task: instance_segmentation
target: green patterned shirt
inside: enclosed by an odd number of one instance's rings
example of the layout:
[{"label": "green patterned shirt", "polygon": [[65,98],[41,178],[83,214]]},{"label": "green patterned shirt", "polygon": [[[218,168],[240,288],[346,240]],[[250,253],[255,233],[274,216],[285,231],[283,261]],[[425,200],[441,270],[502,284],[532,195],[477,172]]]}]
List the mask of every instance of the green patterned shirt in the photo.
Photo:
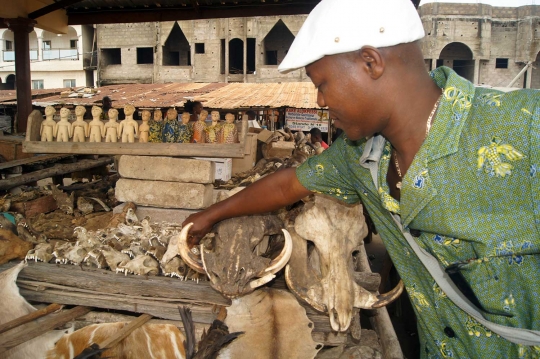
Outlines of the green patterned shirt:
[{"label": "green patterned shirt", "polygon": [[[386,179],[392,146],[380,135],[372,139],[353,142],[343,136],[319,156],[313,157],[297,169],[297,177],[306,188],[333,196],[349,203],[362,201],[370,214],[399,273],[405,284],[418,319],[422,358],[540,358],[540,348],[513,344],[488,330],[456,306],[446,296],[416,256],[392,218],[391,213],[399,214],[403,227],[414,230],[418,244],[438,259],[443,267],[457,267],[473,291],[488,320],[508,326],[540,330],[540,90],[522,90],[503,93],[492,89],[478,88],[448,68],[441,67],[431,73],[432,78],[444,92],[431,130],[403,179],[400,202],[390,196]],[[371,161],[379,162],[378,182],[376,187],[365,164]]]}]

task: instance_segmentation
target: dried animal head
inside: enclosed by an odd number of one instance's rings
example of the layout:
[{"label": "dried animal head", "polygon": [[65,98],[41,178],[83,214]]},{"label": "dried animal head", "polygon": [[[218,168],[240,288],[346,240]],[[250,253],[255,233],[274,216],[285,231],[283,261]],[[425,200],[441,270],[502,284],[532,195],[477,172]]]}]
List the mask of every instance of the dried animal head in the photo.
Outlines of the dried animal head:
[{"label": "dried animal head", "polygon": [[104,247],[101,252],[104,257],[108,267],[113,271],[118,272],[118,266],[123,262],[127,263],[131,258],[126,254],[116,250],[110,247]]},{"label": "dried animal head", "polygon": [[285,238],[285,243],[280,254],[273,259],[258,255],[255,250],[264,237],[270,235],[280,235],[283,225],[277,216],[267,215],[263,216],[250,216],[234,218],[220,222],[214,228],[216,233],[212,252],[208,251],[201,245],[201,253],[202,265],[194,256],[187,246],[187,234],[192,225],[185,226],[179,237],[179,253],[186,264],[201,273],[206,273],[210,279],[212,287],[227,297],[237,297],[251,292],[258,287],[272,280],[277,272],[283,268],[290,258],[292,250],[292,241],[287,231],[283,230]]},{"label": "dried animal head", "polygon": [[159,266],[157,261],[148,255],[139,255],[134,259],[126,263],[122,263],[117,267],[120,269],[127,275],[127,273],[135,274],[140,275],[157,275],[159,272]]},{"label": "dried animal head", "polygon": [[175,257],[165,264],[161,264],[162,272],[164,276],[176,277],[182,280],[184,279],[187,273],[187,265],[183,262],[181,258]]},{"label": "dried animal head", "polygon": [[[348,206],[334,199],[320,195],[314,195],[314,201],[307,203],[296,219],[294,226],[290,230],[295,250],[286,269],[285,275],[288,287],[297,295],[319,311],[328,312],[332,328],[336,331],[344,331],[348,329],[352,317],[353,307],[370,309],[383,306],[388,304],[398,297],[402,289],[398,287],[386,295],[376,296],[358,285],[353,279],[353,271],[352,252],[363,243],[363,239],[367,233],[361,205]],[[306,240],[312,241],[315,246],[313,255],[318,255],[319,264],[315,269],[310,264]]]},{"label": "dried animal head", "polygon": [[75,245],[71,249],[66,252],[64,258],[70,263],[75,265],[79,265],[81,264],[88,253],[88,249],[84,247]]},{"label": "dried animal head", "polygon": [[38,243],[34,248],[34,249],[29,250],[25,258],[25,260],[30,260],[39,261],[47,263],[53,258],[52,251],[53,253],[53,245],[49,243]]},{"label": "dried animal head", "polygon": [[92,266],[99,268],[104,268],[108,265],[107,264],[106,260],[100,248],[97,248],[90,250],[85,257],[83,261],[85,263]]}]

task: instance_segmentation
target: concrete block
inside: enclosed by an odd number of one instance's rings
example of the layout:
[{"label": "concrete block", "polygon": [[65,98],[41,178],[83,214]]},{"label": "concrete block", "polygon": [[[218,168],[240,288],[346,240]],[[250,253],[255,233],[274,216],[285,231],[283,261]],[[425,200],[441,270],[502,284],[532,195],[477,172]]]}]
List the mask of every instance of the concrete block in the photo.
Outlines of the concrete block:
[{"label": "concrete block", "polygon": [[141,180],[120,178],[116,183],[115,196],[121,202],[133,202],[138,205],[168,208],[201,209],[212,205],[213,187],[211,184],[203,184]]},{"label": "concrete block", "polygon": [[[181,224],[186,218],[192,214],[199,212],[199,210],[177,209],[166,208],[162,208],[143,206],[137,206],[136,213],[137,217],[141,220],[146,217],[150,218],[150,222],[156,222],[160,223],[163,222],[174,224]],[[125,203],[117,206],[113,209],[113,213],[121,213],[125,205]]]},{"label": "concrete block", "polygon": [[295,147],[295,142],[279,141],[276,142],[272,142],[268,144],[263,144],[262,149],[263,156],[266,158],[278,157],[283,158],[291,156],[293,151]]},{"label": "concrete block", "polygon": [[172,181],[178,182],[201,183],[205,184],[214,182],[215,172],[215,165],[212,161],[190,159],[169,157],[145,156],[137,156],[125,155],[120,157],[118,168],[119,173],[122,178],[127,178],[147,180]]}]

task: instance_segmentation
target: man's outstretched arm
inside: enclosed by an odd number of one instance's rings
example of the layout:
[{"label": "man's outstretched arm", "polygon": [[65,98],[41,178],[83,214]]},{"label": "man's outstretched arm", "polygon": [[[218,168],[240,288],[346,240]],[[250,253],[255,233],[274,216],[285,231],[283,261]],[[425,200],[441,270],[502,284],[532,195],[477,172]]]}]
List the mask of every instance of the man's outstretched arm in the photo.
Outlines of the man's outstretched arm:
[{"label": "man's outstretched arm", "polygon": [[190,223],[194,223],[189,233],[189,239],[190,245],[197,244],[204,235],[209,232],[214,224],[225,219],[246,215],[263,213],[276,210],[285,206],[293,203],[313,193],[306,188],[297,180],[295,168],[289,168],[278,171],[258,181],[231,197],[223,201],[216,203],[205,210],[197,213],[190,216],[183,222],[183,226]]}]

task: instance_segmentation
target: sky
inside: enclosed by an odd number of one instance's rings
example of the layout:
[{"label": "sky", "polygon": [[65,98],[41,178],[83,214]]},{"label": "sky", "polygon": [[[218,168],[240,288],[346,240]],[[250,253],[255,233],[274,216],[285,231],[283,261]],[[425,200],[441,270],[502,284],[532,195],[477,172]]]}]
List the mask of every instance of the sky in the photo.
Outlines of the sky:
[{"label": "sky", "polygon": [[420,4],[423,4],[435,2],[440,2],[463,3],[479,3],[488,4],[494,6],[511,6],[511,7],[527,5],[540,5],[540,0],[422,0]]}]

